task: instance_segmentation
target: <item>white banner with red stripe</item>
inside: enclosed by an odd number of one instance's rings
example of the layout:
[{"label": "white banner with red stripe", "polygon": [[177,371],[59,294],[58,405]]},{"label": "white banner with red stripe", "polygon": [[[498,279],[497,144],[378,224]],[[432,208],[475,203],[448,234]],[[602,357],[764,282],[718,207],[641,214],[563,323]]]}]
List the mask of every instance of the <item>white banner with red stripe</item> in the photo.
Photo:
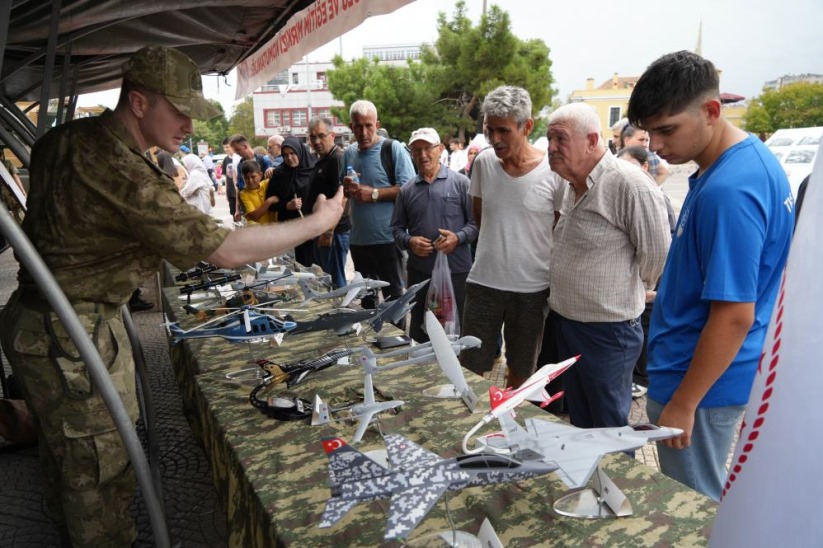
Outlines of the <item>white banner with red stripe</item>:
[{"label": "white banner with red stripe", "polygon": [[237,89],[235,99],[241,99],[247,96],[270,80],[279,72],[286,69],[305,55],[361,24],[368,17],[390,13],[414,0],[318,0],[291,17],[284,27],[268,42],[256,52],[237,66]]},{"label": "white banner with red stripe", "polygon": [[779,295],[777,300],[730,471],[709,545],[718,548],[740,547],[823,546],[823,518],[818,514],[823,460],[823,306],[823,145],[821,143],[803,204]]}]

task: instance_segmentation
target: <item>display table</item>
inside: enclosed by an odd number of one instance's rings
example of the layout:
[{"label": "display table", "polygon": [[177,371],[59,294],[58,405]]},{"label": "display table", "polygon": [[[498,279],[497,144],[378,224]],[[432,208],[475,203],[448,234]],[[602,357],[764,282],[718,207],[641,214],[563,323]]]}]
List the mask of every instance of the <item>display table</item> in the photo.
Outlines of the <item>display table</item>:
[{"label": "display table", "polygon": [[[182,341],[172,347],[173,361],[192,425],[210,459],[215,485],[224,502],[230,531],[229,546],[382,546],[389,499],[360,504],[332,528],[320,530],[317,526],[329,495],[327,461],[320,440],[327,435],[350,440],[357,426],[340,422],[314,427],[302,422],[278,422],[248,404],[252,387],[227,378],[227,374],[252,366],[249,360],[267,358],[287,363],[339,347],[364,345],[362,339],[354,335],[339,337],[328,331],[285,337],[282,346],[235,344],[217,338]],[[468,488],[448,495],[451,517],[456,527],[475,534],[487,516],[505,546],[655,546],[705,546],[716,511],[716,503],[623,454],[607,456],[600,464],[635,507],[633,516],[619,519],[587,520],[556,516],[551,509],[555,500],[568,492],[553,474],[517,483]],[[488,409],[488,381],[467,371],[467,380],[481,401],[481,412],[471,416],[461,401],[425,398],[423,390],[447,382],[436,364],[406,366],[374,375],[375,396],[406,401],[398,415],[384,414],[379,417],[383,432],[398,432],[446,459],[459,454],[462,438]],[[363,375],[361,367],[337,365],[313,375],[294,391],[309,401],[318,393],[331,406],[362,399]],[[449,529],[443,497],[411,535],[410,544],[437,545],[428,535]],[[369,427],[358,449],[365,451],[384,448],[376,425]],[[172,320],[179,314],[178,288],[164,288],[164,300]],[[518,408],[518,421],[529,416],[551,416],[535,406],[526,404]],[[479,433],[487,433],[497,426],[493,423]],[[381,334],[393,334],[388,325]]]}]

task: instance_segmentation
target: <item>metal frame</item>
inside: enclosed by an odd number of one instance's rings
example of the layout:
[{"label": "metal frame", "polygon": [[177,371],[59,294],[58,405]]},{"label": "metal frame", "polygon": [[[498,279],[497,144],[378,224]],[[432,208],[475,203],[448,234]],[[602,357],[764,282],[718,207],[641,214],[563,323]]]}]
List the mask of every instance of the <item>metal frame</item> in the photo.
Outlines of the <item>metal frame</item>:
[{"label": "metal frame", "polygon": [[48,302],[57,315],[76,346],[82,358],[87,365],[92,382],[99,391],[112,417],[126,449],[135,472],[145,500],[156,545],[162,548],[170,547],[170,539],[164,513],[162,500],[152,480],[152,474],[135,429],[100,356],[87,334],[75,312],[51,273],[31,243],[8,211],[4,204],[0,203],[0,231],[15,250],[20,261],[32,276]]}]

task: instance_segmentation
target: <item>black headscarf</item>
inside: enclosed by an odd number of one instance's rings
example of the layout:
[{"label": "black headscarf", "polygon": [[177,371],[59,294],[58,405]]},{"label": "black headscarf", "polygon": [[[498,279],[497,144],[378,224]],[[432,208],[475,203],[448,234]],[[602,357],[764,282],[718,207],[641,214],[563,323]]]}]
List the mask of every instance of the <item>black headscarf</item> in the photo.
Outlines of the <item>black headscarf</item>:
[{"label": "black headscarf", "polygon": [[[309,188],[309,183],[315,161],[308,147],[294,136],[289,136],[282,142],[281,149],[289,148],[295,152],[300,160],[296,168],[289,167],[284,160],[275,170],[267,187],[266,197],[276,195],[280,201],[269,209],[278,212],[278,220],[283,221],[301,216],[298,211],[286,209],[286,204],[293,199],[296,195],[306,202]],[[303,211],[305,215],[311,211]]]}]

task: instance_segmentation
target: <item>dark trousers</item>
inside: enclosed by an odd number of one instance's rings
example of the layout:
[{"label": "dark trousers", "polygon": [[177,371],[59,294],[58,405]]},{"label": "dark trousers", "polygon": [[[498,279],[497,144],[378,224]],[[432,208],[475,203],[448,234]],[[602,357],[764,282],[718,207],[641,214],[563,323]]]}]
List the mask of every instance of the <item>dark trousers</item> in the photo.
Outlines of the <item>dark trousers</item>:
[{"label": "dark trousers", "polygon": [[647,302],[644,310],[640,317],[641,326],[643,331],[643,342],[640,355],[635,365],[633,373],[633,382],[648,388],[649,382],[647,371],[647,362],[648,340],[650,321],[653,309],[653,302]]},{"label": "dark trousers", "polygon": [[331,246],[327,247],[319,247],[317,238],[314,241],[314,248],[315,260],[331,277],[335,288],[346,287],[345,267],[349,248],[350,232],[334,233]]},{"label": "dark trousers", "polygon": [[[404,287],[402,277],[400,252],[394,243],[363,246],[357,245],[351,245],[350,250],[355,269],[364,277],[388,282],[390,285],[381,289],[384,300],[393,300],[402,296]],[[361,299],[361,307],[368,309],[376,308],[376,298],[371,296]]]},{"label": "dark trousers", "polygon": [[586,428],[626,426],[632,399],[631,394],[632,372],[642,347],[643,335],[639,319],[619,322],[578,322],[556,314],[557,342],[561,357],[581,356],[580,360],[562,375],[570,421],[574,426]]},{"label": "dark trousers", "polygon": [[478,337],[482,342],[480,347],[461,352],[460,361],[463,367],[480,375],[492,370],[496,352],[496,343],[502,327],[506,346],[506,360],[509,373],[509,381],[527,379],[535,370],[536,361],[540,352],[546,316],[549,308],[548,301],[549,289],[533,293],[518,293],[496,289],[473,283],[466,282],[466,300],[462,321],[462,335]]},{"label": "dark trousers", "polygon": [[302,265],[306,267],[311,267],[315,261],[314,244],[315,245],[313,240],[309,240],[295,247],[295,260]]},{"label": "dark trousers", "polygon": [[[557,363],[572,356],[561,356],[557,347],[556,326],[557,320],[556,313],[550,310],[546,318],[541,349],[538,358],[536,366],[538,369],[544,365],[552,363]],[[548,394],[552,395],[556,394],[564,390],[563,379],[564,375],[562,373],[547,385]],[[564,398],[562,397],[550,403],[546,408],[547,411],[555,414],[567,412]]]},{"label": "dark trousers", "polygon": [[[420,343],[424,343],[429,341],[429,337],[423,328],[425,320],[424,317],[426,309],[425,304],[426,300],[424,292],[428,292],[429,288],[425,288],[418,293],[414,306],[411,312],[411,324],[409,328],[409,335],[416,341]],[[462,319],[465,299],[465,289],[468,272],[464,273],[451,273],[451,279],[454,290],[457,309],[458,319]],[[425,273],[407,266],[407,283],[410,286],[430,278],[432,273]]]}]

